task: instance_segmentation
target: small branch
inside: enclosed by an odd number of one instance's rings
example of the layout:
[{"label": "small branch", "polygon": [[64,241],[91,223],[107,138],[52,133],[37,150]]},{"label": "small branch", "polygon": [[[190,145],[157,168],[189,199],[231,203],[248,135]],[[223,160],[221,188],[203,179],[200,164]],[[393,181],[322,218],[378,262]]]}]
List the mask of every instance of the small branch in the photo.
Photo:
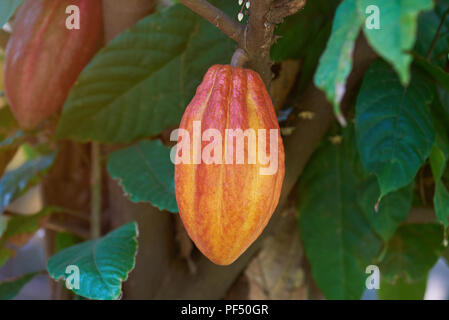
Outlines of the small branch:
[{"label": "small branch", "polygon": [[426,55],[426,59],[429,60],[430,58],[430,56],[439,38],[441,31],[446,19],[449,14],[449,7],[444,13],[439,26],[436,33],[434,38],[428,50]]},{"label": "small branch", "polygon": [[248,56],[244,50],[240,48],[238,48],[234,53],[231,62],[231,66],[236,67],[243,67],[248,61]]},{"label": "small branch", "polygon": [[244,26],[239,23],[235,20],[230,17],[222,11],[209,3],[208,1],[204,0],[179,0],[180,4],[181,3],[196,13],[204,18],[220,30],[230,38],[237,42],[240,47],[243,42]]},{"label": "small branch", "polygon": [[101,169],[101,158],[100,145],[96,142],[92,142],[91,149],[91,167],[92,165],[91,172],[91,238],[94,239],[100,237],[101,233]]}]

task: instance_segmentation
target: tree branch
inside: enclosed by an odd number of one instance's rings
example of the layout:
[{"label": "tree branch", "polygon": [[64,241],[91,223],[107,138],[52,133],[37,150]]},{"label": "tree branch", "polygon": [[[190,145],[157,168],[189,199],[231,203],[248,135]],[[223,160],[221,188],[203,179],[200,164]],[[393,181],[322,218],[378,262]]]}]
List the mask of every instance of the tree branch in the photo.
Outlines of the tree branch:
[{"label": "tree branch", "polygon": [[259,73],[268,89],[269,88],[272,80],[272,74],[271,70],[272,62],[270,58],[270,51],[273,40],[275,25],[267,21],[267,16],[274,0],[259,0],[251,2],[250,15],[243,49],[248,52],[249,60],[249,67]]},{"label": "tree branch", "polygon": [[243,42],[244,26],[239,23],[235,20],[228,16],[228,15],[205,0],[180,0],[179,2],[207,20],[208,21],[215,26],[230,38],[237,42],[238,45],[241,46]]},{"label": "tree branch", "polygon": [[272,63],[270,56],[271,47],[275,41],[274,32],[276,25],[282,22],[284,18],[297,12],[304,7],[306,0],[284,0],[280,1],[268,0],[259,0],[255,1],[251,1],[250,16],[245,39],[244,48],[247,52],[249,56],[249,67],[258,72],[261,76],[268,89],[272,79],[272,74],[271,69]]}]

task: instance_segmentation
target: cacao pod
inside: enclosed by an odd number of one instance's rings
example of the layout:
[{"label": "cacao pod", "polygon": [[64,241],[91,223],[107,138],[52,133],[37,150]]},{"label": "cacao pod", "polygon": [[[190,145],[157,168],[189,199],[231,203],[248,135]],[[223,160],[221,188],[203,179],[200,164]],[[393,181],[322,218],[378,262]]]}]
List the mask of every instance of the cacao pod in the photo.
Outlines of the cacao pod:
[{"label": "cacao pod", "polygon": [[[179,127],[177,144],[174,150],[176,154],[175,165],[175,192],[180,216],[189,235],[200,251],[214,263],[220,265],[227,265],[233,262],[256,240],[268,223],[279,201],[285,170],[283,145],[277,120],[271,99],[259,74],[251,70],[225,65],[215,65],[208,70],[193,99],[187,107]],[[186,136],[193,137],[191,149],[185,148]],[[276,161],[275,170],[269,173],[262,171],[272,165],[272,161]],[[259,161],[262,150],[270,160],[270,164],[266,161]],[[240,136],[240,143],[236,133],[240,131],[248,134]],[[256,133],[257,147],[251,132]],[[259,143],[260,138],[265,139],[265,145]]]},{"label": "cacao pod", "polygon": [[[56,112],[60,110],[71,88],[84,68],[103,43],[103,29],[102,6],[101,0],[26,0],[18,11],[14,24],[13,32],[8,42],[5,55],[4,89],[12,111],[20,126],[25,129],[33,129],[43,121]],[[79,9],[79,29],[68,29],[65,21],[70,17],[66,12],[66,8],[71,5],[76,5]]]}]

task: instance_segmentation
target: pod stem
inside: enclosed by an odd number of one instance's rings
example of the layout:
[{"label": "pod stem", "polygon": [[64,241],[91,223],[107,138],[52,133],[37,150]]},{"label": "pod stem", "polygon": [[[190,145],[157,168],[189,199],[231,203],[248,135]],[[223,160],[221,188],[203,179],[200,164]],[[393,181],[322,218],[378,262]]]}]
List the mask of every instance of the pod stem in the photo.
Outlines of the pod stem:
[{"label": "pod stem", "polygon": [[231,60],[231,66],[236,67],[242,67],[248,62],[249,58],[247,54],[243,49],[239,48],[234,52],[234,53]]}]

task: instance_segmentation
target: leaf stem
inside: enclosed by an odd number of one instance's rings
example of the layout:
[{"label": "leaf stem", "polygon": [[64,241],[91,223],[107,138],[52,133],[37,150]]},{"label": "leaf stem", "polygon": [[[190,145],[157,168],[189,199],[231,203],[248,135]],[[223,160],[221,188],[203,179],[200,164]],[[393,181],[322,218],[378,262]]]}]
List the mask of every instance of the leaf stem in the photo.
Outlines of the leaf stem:
[{"label": "leaf stem", "polygon": [[242,67],[246,64],[248,60],[248,56],[244,50],[240,48],[238,48],[234,53],[231,62],[231,66],[236,67]]},{"label": "leaf stem", "polygon": [[100,144],[97,142],[92,142],[91,147],[91,238],[95,239],[96,238],[100,237],[101,233],[101,168],[101,155]]}]

